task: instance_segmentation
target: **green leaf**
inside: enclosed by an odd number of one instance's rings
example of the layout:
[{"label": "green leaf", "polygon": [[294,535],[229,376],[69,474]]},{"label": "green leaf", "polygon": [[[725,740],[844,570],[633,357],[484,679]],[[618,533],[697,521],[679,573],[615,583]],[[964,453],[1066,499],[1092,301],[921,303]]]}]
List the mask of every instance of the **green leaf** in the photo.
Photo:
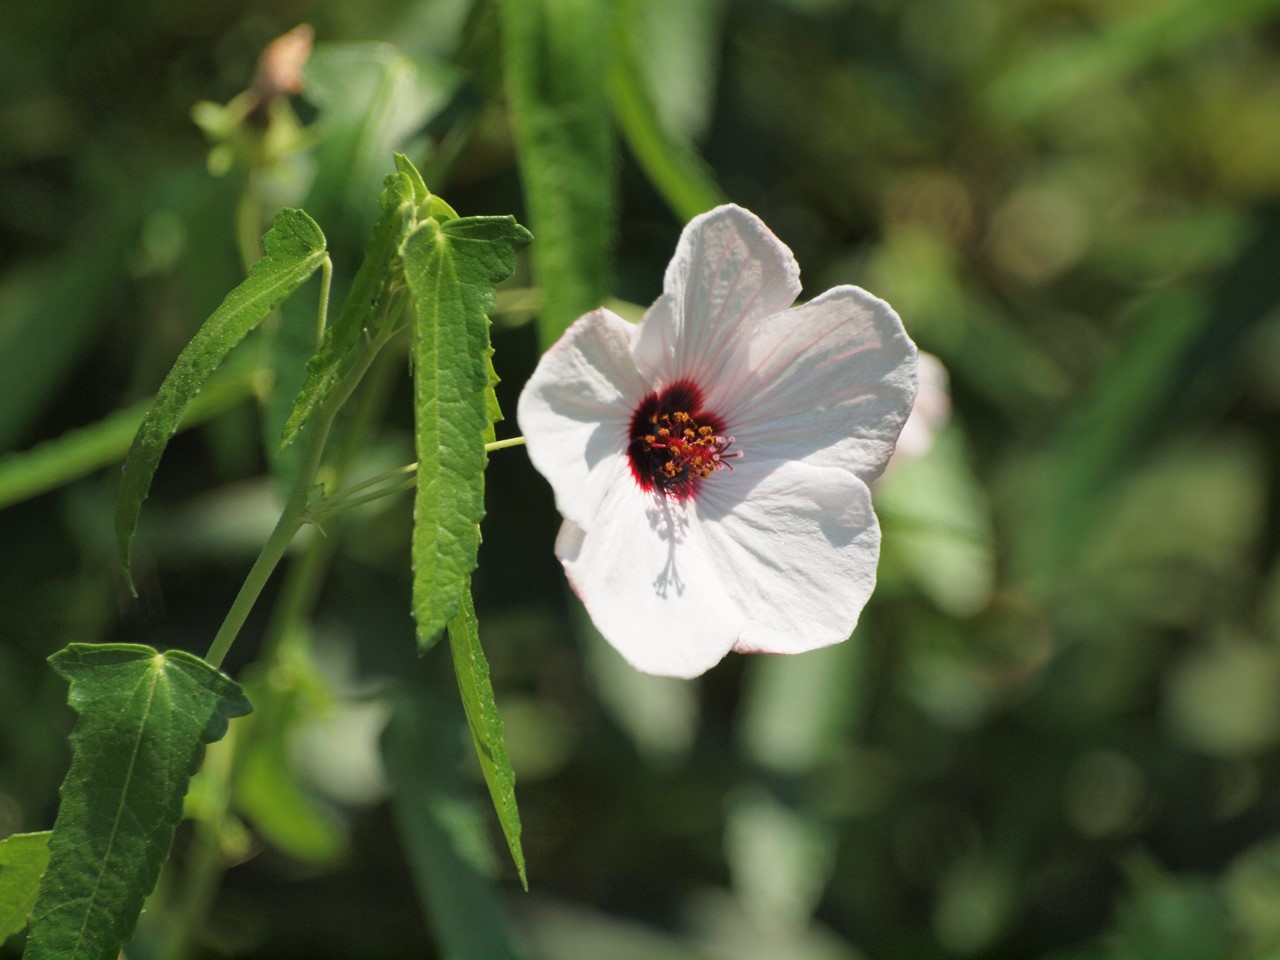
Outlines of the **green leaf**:
[{"label": "green leaf", "polygon": [[298,287],[320,266],[326,257],[324,236],[313,220],[302,210],[284,209],[263,239],[264,256],[254,264],[248,277],[231,291],[183,350],[159,388],[153,404],[139,428],[128,453],[117,506],[116,530],[119,559],[128,578],[129,574],[130,545],[140,509],[165,446],[177,428],[188,404],[235,345]]},{"label": "green leaf", "polygon": [[997,113],[1022,123],[1082,94],[1120,87],[1128,76],[1162,58],[1172,61],[1230,31],[1241,30],[1255,21],[1264,21],[1275,16],[1276,0],[1220,0],[1211,4],[1190,0],[1171,0],[1134,10],[1117,9],[1117,15],[1101,18],[1088,32],[1066,31],[1058,38],[1030,45],[1026,54],[1009,57],[1009,64],[988,89],[988,101]]},{"label": "green leaf", "polygon": [[1185,288],[1167,287],[1150,293],[1134,304],[1133,333],[1075,403],[1053,434],[1044,444],[1042,457],[1032,466],[1038,473],[1024,477],[1026,516],[1019,528],[1025,539],[1009,566],[1020,574],[1033,577],[1038,589],[1053,591],[1062,585],[1062,572],[1076,567],[1082,546],[1106,514],[1095,506],[1115,493],[1108,486],[1136,461],[1161,411],[1182,386],[1181,360],[1197,345],[1200,332],[1218,316],[1205,296],[1197,296]]},{"label": "green leaf", "polygon": [[542,241],[534,251],[533,267],[545,299],[538,327],[544,346],[552,343],[575,318],[601,305],[610,294],[615,182],[614,146],[607,91],[612,5],[594,0],[503,0],[503,45],[507,84],[519,149],[518,157],[532,228]]},{"label": "green leaf", "polygon": [[[146,402],[115,411],[96,423],[75,429],[26,451],[0,457],[0,509],[56,488],[118,461],[126,454],[131,441],[151,404]],[[179,425],[180,430],[198,424],[218,415],[253,393],[256,378],[248,373],[238,372],[229,376],[218,375],[189,405]]]},{"label": "green leaf", "polygon": [[41,880],[49,859],[48,841],[51,833],[45,832],[12,835],[0,841],[0,944],[23,929],[36,899]]},{"label": "green leaf", "polygon": [[479,640],[478,623],[468,585],[463,591],[458,612],[448,623],[448,635],[463,706],[482,771],[522,884],[527,891],[528,884],[521,842],[521,825],[514,792],[515,775],[506,750],[502,721],[497,710],[487,663]]},{"label": "green leaf", "polygon": [[868,709],[868,676],[870,656],[866,645],[852,641],[813,651],[807,657],[753,657],[745,666],[744,694],[739,709],[739,735],[745,752],[763,769],[790,777],[809,775],[823,768],[842,748]]},{"label": "green leaf", "polygon": [[496,438],[496,432],[493,426],[504,419],[502,411],[496,393],[496,387],[500,380],[492,361],[492,348],[485,357],[485,361],[487,385],[484,393],[486,426],[483,437],[485,443],[495,442]]},{"label": "green leaf", "polygon": [[446,221],[459,218],[457,212],[443,199],[431,193],[418,169],[405,154],[397,152],[394,156],[395,165],[398,171],[409,176],[413,184],[415,201],[418,206],[419,216],[423,218],[431,217],[442,223]]},{"label": "green leaf", "polygon": [[330,702],[333,696],[302,644],[288,646],[288,655],[245,678],[245,689],[257,709],[237,732],[239,747],[236,763],[234,795],[235,805],[267,841],[300,861],[322,865],[335,862],[345,850],[345,837],[334,815],[318,802],[302,785],[290,752],[297,731]]},{"label": "green leaf", "polygon": [[372,226],[371,205],[382,184],[388,156],[406,145],[449,100],[460,78],[455,68],[436,61],[412,58],[391,45],[380,43],[318,44],[306,66],[306,97],[320,109],[317,124],[322,140],[316,153],[317,175],[308,203],[326,224],[332,215],[337,223],[351,223],[364,236]]},{"label": "green leaf", "polygon": [[721,74],[721,50],[728,4],[728,0],[616,0],[619,25],[625,25],[628,42],[663,129],[687,140],[706,135],[714,111],[717,81]]},{"label": "green leaf", "polygon": [[414,203],[420,206],[428,201],[430,192],[419,170],[405,154],[396,151],[394,155],[394,163],[397,171],[407,176],[410,180],[412,186]]},{"label": "green leaf", "polygon": [[1128,876],[1130,889],[1119,901],[1111,928],[1106,935],[1108,957],[1114,960],[1227,960],[1231,957],[1245,955],[1231,950],[1233,931],[1221,888],[1203,876],[1167,874],[1156,862],[1139,851],[1125,856],[1122,866]]},{"label": "green leaf", "polygon": [[615,32],[614,51],[608,79],[608,88],[615,116],[627,144],[646,175],[676,214],[686,220],[727,201],[709,169],[690,140],[664,127],[639,65],[641,61],[635,49],[635,31],[620,26]]},{"label": "green leaf", "polygon": [[931,447],[924,455],[899,462],[877,483],[876,503],[884,534],[879,578],[887,584],[897,576],[914,581],[939,608],[957,618],[973,616],[989,604],[995,580],[995,543],[989,509],[981,486],[970,467],[971,460],[965,437],[957,426],[948,426],[938,432]]},{"label": "green leaf", "polygon": [[70,682],[68,701],[79,716],[70,740],[74,757],[61,789],[61,802],[50,843],[50,859],[32,915],[26,960],[114,960],[125,942],[169,852],[189,780],[200,765],[205,745],[223,737],[230,718],[250,713],[251,706],[235,683],[194,655],[178,650],[163,654],[145,646],[130,644],[73,644],[49,658],[54,669]]},{"label": "green leaf", "polygon": [[326,330],[319,351],[307,364],[307,378],[295,401],[283,433],[281,449],[291,444],[314,409],[322,401],[338,378],[343,361],[371,319],[387,285],[393,262],[416,220],[415,184],[409,174],[398,172],[386,176],[380,202],[382,212],[365,252],[364,259],[356,275],[337,321]]},{"label": "green leaf", "polygon": [[442,955],[457,960],[506,960],[520,956],[492,878],[495,866],[482,809],[475,803],[472,788],[460,775],[461,743],[457,736],[463,718],[457,706],[415,691],[414,696],[397,701],[383,736],[383,757],[393,792],[393,808],[402,843],[430,928],[437,938]]},{"label": "green leaf", "polygon": [[4,403],[0,405],[0,449],[7,450],[20,443],[55,394],[79,366],[99,335],[101,323],[109,314],[102,306],[124,297],[126,271],[122,266],[122,252],[135,243],[140,215],[122,199],[84,219],[88,222],[72,224],[59,251],[38,262],[8,267],[0,281],[0,383],[21,385],[21,389],[7,389]]},{"label": "green leaf", "polygon": [[457,610],[462,585],[476,564],[479,536],[478,525],[484,514],[483,491],[486,434],[491,433],[491,370],[488,314],[495,302],[494,285],[512,273],[515,253],[531,240],[530,234],[510,217],[468,217],[443,224],[428,219],[406,241],[402,256],[404,273],[414,300],[415,315],[412,354],[414,367],[416,436],[418,463],[413,536],[413,607],[420,649],[427,649]]}]

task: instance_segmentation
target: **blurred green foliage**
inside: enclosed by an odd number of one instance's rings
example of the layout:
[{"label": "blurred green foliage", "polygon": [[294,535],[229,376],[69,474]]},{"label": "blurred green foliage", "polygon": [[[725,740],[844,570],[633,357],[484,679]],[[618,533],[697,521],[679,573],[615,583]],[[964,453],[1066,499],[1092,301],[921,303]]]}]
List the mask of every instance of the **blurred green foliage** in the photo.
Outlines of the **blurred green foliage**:
[{"label": "blurred green foliage", "polygon": [[[1276,0],[528,0],[393,0],[172,6],[124,0],[90,17],[72,2],[15,5],[0,29],[0,417],[0,677],[0,836],[48,828],[67,761],[65,687],[43,660],[66,643],[119,640],[203,651],[268,529],[287,461],[275,448],[314,336],[314,289],[238,349],[238,385],[169,446],[135,545],[141,601],[131,601],[111,561],[116,469],[100,470],[201,320],[240,279],[245,248],[284,203],[305,206],[329,236],[337,265],[358,263],[393,149],[405,149],[460,214],[516,214],[538,238],[501,300],[494,332],[499,400],[508,412],[539,351],[538,325],[556,330],[584,297],[652,300],[683,219],[723,196],[756,210],[798,254],[808,294],[851,281],[887,298],[950,374],[951,416],[927,454],[892,466],[876,491],[885,534],[879,589],[851,643],[795,658],[732,658],[696,684],[635,675],[595,636],[568,594],[550,549],[557,524],[549,492],[518,450],[492,456],[476,605],[517,780],[531,895],[492,849],[496,842],[444,651],[417,660],[408,604],[408,501],[378,500],[307,540],[227,666],[236,675],[265,635],[269,651],[245,682],[279,702],[232,733],[255,743],[226,771],[212,750],[156,903],[185,889],[199,827],[232,810],[216,841],[229,869],[195,945],[208,956],[768,960],[974,958],[1260,960],[1280,955],[1280,16]],[[412,460],[411,393],[401,356],[374,373],[371,399],[345,424],[344,471],[355,480]],[[218,107],[250,87],[263,46],[304,19],[316,32],[303,92],[251,121],[262,138],[218,138]],[[170,936],[159,909],[145,914],[130,956],[151,957]],[[559,240],[577,218],[592,230],[585,261]],[[557,16],[597,28],[544,33]],[[328,570],[319,593],[297,569]]]}]

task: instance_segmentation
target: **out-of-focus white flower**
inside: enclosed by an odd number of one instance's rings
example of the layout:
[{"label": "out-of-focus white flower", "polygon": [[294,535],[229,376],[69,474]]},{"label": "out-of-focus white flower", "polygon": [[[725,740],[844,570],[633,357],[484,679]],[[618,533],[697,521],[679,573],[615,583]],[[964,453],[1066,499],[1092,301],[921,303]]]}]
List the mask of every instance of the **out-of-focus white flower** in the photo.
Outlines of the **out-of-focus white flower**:
[{"label": "out-of-focus white flower", "polygon": [[918,355],[918,390],[913,407],[898,439],[896,448],[887,469],[891,471],[898,463],[922,456],[932,448],[937,434],[950,418],[951,404],[948,373],[938,357],[921,351]]},{"label": "out-of-focus white flower", "polygon": [[637,326],[602,308],[579,318],[544,356],[520,397],[518,416],[532,462],[552,485],[564,521],[555,546],[571,583],[599,630],[630,663],[644,672],[685,677],[699,675],[731,651],[795,653],[840,642],[850,634],[874,586],[880,536],[867,485],[886,465],[916,392],[916,350],[890,306],[855,286],[840,286],[801,306],[791,307],[801,287],[795,257],[754,214],[725,205],[694,219],[683,232],[659,298]]}]

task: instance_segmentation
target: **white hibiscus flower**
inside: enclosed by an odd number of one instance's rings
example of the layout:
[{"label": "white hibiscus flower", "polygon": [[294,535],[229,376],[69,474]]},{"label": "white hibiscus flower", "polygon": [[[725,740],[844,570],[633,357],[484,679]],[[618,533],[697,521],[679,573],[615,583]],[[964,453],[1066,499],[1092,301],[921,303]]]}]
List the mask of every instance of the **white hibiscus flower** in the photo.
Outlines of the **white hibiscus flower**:
[{"label": "white hibiscus flower", "polygon": [[687,225],[665,277],[664,293],[636,326],[603,308],[582,316],[544,356],[521,394],[517,415],[533,464],[551,483],[563,522],[555,550],[596,627],[631,664],[644,672],[692,678],[716,664],[729,652],[797,653],[847,639],[874,587],[880,535],[867,484],[883,471],[916,393],[916,349],[889,305],[855,286],[839,286],[796,308],[800,272],[792,254],[754,214],[736,206],[721,206]]}]

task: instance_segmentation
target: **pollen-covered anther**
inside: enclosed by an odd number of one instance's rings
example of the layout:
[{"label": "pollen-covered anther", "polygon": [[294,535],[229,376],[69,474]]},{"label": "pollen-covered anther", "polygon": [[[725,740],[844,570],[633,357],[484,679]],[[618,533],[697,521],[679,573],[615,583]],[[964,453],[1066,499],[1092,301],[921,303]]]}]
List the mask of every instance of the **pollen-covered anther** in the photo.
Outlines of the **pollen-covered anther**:
[{"label": "pollen-covered anther", "polygon": [[683,500],[695,494],[698,484],[719,470],[731,466],[729,461],[742,454],[738,451],[728,452],[734,440],[718,432],[723,425],[719,417],[701,408],[699,391],[685,384],[677,384],[662,392],[650,394],[641,405],[633,422],[632,442],[629,449],[633,473],[644,489],[652,488],[672,499]]}]

